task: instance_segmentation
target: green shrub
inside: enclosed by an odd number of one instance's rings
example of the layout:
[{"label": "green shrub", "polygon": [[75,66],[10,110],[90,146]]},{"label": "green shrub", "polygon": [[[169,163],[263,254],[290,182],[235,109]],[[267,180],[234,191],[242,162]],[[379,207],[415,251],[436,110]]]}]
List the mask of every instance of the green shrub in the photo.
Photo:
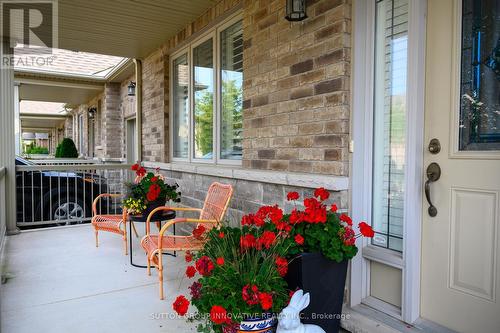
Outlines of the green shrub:
[{"label": "green shrub", "polygon": [[78,156],[78,152],[76,147],[72,139],[68,138],[64,138],[61,143],[57,146],[56,150],[56,154],[55,157],[58,158],[77,158]]},{"label": "green shrub", "polygon": [[26,147],[25,152],[27,154],[48,154],[49,152],[48,148],[44,147],[37,146],[33,143],[30,144],[30,145]]}]

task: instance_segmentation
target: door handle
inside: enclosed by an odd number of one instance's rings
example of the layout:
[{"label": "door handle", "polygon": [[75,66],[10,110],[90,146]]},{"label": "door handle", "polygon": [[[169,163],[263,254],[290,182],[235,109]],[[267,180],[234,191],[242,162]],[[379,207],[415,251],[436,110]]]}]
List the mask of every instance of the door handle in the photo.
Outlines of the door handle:
[{"label": "door handle", "polygon": [[441,173],[441,169],[439,165],[437,163],[433,162],[427,168],[426,173],[427,177],[427,181],[425,183],[425,194],[427,201],[429,205],[428,212],[429,216],[434,217],[437,215],[437,209],[432,203],[430,195],[430,185],[431,183],[436,181],[440,179]]}]

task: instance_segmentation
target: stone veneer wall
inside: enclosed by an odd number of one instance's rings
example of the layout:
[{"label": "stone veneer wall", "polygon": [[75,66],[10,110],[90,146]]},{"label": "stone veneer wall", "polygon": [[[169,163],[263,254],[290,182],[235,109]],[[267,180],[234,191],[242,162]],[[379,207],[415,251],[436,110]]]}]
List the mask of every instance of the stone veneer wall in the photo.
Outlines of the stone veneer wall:
[{"label": "stone veneer wall", "polygon": [[247,168],[338,175],[348,175],[350,47],[351,19],[351,0],[307,0],[307,19],[302,22],[289,22],[285,20],[285,0],[268,1],[246,1],[244,13],[244,137],[243,166]]},{"label": "stone veneer wall", "polygon": [[[162,174],[166,176],[170,183],[176,182],[180,187],[182,194],[182,205],[193,207],[202,207],[209,185],[214,181],[233,185],[234,193],[226,217],[227,222],[234,226],[238,226],[243,215],[257,210],[260,206],[278,204],[289,213],[294,205],[286,200],[286,194],[290,191],[297,191],[301,197],[312,196],[315,186],[325,186],[326,179],[319,176],[301,180],[297,177],[296,179],[288,178],[288,184],[283,184],[284,177],[276,177],[276,183],[268,183],[274,175],[269,172],[251,171],[241,172],[237,175],[227,175],[215,176],[200,170],[191,170],[187,171],[173,170],[168,164],[156,163],[145,163],[150,167],[160,167]],[[331,195],[328,203],[336,203],[341,211],[347,211],[348,203],[347,180],[336,184],[330,183],[331,187],[343,188],[339,191],[335,190],[330,191]],[[309,187],[300,186],[300,182],[308,183]],[[220,171],[219,175],[225,173]]]}]

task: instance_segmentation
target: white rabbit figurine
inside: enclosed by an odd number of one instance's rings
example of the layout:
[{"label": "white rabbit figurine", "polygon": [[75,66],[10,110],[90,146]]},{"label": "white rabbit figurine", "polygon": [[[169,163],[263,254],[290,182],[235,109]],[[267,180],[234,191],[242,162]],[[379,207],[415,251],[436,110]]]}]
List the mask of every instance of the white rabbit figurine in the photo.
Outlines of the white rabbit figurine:
[{"label": "white rabbit figurine", "polygon": [[300,321],[300,312],[308,306],[310,302],[310,297],[309,293],[304,294],[302,290],[297,290],[292,297],[288,306],[282,310],[279,316],[279,321],[276,333],[326,333],[322,328],[316,325],[306,324],[302,324]]}]

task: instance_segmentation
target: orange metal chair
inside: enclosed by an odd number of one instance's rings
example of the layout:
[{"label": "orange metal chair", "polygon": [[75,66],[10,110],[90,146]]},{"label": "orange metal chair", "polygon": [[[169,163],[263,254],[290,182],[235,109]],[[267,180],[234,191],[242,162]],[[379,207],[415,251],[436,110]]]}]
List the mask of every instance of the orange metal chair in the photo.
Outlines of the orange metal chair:
[{"label": "orange metal chair", "polygon": [[[195,238],[193,234],[186,236],[164,235],[167,230],[175,224],[184,223],[197,223],[202,225],[208,230],[219,225],[223,218],[228,207],[233,191],[233,186],[214,182],[210,186],[202,209],[196,208],[170,207],[160,207],[153,210],[148,217],[146,224],[146,235],[141,239],[141,244],[147,255],[147,273],[151,276],[151,265],[155,266],[158,270],[159,274],[160,294],[160,299],[164,299],[163,288],[163,272],[162,253],[165,251],[197,251],[203,248],[205,241]],[[151,235],[149,226],[152,216],[157,212],[163,210],[186,211],[200,212],[199,218],[176,218],[166,223],[160,230],[158,235]]]},{"label": "orange metal chair", "polygon": [[[125,256],[128,254],[127,245],[127,232],[126,228],[127,218],[127,213],[126,209],[123,209],[122,214],[98,214],[97,207],[99,200],[106,197],[111,198],[117,198],[121,196],[121,194],[112,194],[104,193],[106,194],[101,194],[95,198],[93,202],[92,209],[93,216],[91,222],[94,228],[95,232],[96,247],[98,247],[98,230],[116,233],[123,236]],[[132,221],[132,225],[135,234],[138,238],[138,234]]]}]

